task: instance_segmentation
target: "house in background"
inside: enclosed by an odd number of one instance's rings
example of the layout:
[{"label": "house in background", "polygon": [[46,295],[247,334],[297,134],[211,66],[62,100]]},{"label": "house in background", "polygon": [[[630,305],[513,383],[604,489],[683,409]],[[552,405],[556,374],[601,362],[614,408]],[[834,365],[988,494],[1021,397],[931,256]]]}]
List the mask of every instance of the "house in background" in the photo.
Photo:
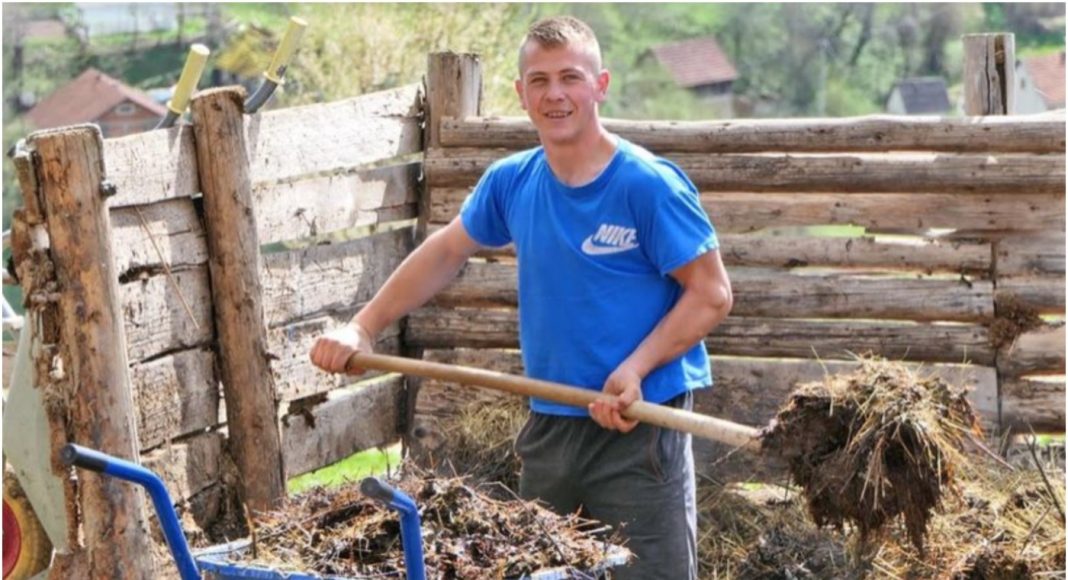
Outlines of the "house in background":
[{"label": "house in background", "polygon": [[152,129],[166,113],[166,108],[141,91],[130,87],[94,69],[90,68],[68,84],[56,90],[27,113],[26,117],[36,129],[45,129],[81,123],[94,123],[99,125],[104,138],[124,136]]},{"label": "house in background", "polygon": [[953,108],[951,104],[944,79],[937,77],[906,78],[895,84],[887,100],[886,109],[888,113],[896,115],[941,115],[950,113]]},{"label": "house in background", "polygon": [[1016,82],[1017,88],[1014,112],[1018,114],[1040,113],[1045,111],[1065,108],[1065,52],[1054,53],[1018,59],[1016,65]]},{"label": "house in background", "polygon": [[734,82],[739,76],[730,60],[713,37],[702,37],[655,46],[650,50],[656,59],[669,73],[678,86],[691,91],[717,109],[721,116],[733,117],[732,99]]}]

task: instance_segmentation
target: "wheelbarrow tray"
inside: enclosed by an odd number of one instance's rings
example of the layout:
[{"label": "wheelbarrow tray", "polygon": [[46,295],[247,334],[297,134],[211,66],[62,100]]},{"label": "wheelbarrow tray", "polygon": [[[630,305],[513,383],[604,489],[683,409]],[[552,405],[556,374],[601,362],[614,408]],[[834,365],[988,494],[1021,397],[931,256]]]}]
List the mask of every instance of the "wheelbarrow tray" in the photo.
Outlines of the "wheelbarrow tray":
[{"label": "wheelbarrow tray", "polygon": [[[266,567],[234,562],[230,556],[234,554],[242,554],[250,549],[251,542],[247,538],[193,552],[194,558],[205,580],[253,579],[258,580],[355,580],[344,576],[324,576],[313,573],[282,571]],[[613,567],[624,565],[627,561],[629,556],[627,551],[615,545],[609,545],[602,560],[591,569],[579,571],[578,577],[592,576],[597,577]],[[566,580],[577,577],[574,568],[562,566],[538,571],[530,575],[519,577],[525,580]]]}]

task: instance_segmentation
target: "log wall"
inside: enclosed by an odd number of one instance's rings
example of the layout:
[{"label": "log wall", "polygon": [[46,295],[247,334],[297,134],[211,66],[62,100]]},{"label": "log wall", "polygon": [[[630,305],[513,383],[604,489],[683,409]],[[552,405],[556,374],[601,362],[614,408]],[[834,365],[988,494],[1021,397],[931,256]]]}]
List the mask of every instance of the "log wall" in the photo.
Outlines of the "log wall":
[{"label": "log wall", "polygon": [[[766,424],[793,385],[850,367],[856,355],[872,353],[936,372],[972,387],[972,399],[989,430],[1021,429],[1064,432],[1064,325],[1065,134],[1063,114],[955,119],[878,116],[844,119],[738,120],[727,122],[604,121],[607,129],[678,164],[698,187],[702,204],[717,229],[735,293],[734,312],[706,340],[717,386],[697,396],[698,409],[741,423]],[[510,246],[484,250],[435,301],[409,317],[403,341],[433,358],[520,372],[515,255]],[[482,117],[470,113],[442,117],[426,152],[428,232],[452,221],[482,172],[493,162],[516,151],[538,145],[535,130],[525,118]],[[456,386],[427,382],[419,395],[413,427],[419,443],[432,451],[442,439],[437,422],[474,395]],[[698,442],[699,465],[715,466],[713,475],[736,478],[769,471],[738,456],[723,461],[726,450],[708,442]],[[1036,314],[1047,318],[1024,328],[1012,323]],[[463,78],[446,81],[464,87]],[[909,235],[882,235],[889,230]]]}]

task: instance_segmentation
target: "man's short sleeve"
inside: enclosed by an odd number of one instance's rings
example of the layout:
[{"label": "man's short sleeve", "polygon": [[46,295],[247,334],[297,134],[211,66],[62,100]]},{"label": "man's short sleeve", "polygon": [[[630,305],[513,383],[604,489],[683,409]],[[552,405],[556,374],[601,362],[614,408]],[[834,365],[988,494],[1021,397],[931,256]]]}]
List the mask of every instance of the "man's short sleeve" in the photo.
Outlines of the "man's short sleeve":
[{"label": "man's short sleeve", "polygon": [[502,172],[500,166],[495,164],[485,172],[472,192],[465,200],[460,210],[461,220],[469,236],[480,245],[491,247],[504,246],[512,241],[506,218],[505,206],[503,196],[507,191],[507,187],[503,186]]},{"label": "man's short sleeve", "polygon": [[647,226],[645,238],[641,243],[648,258],[663,276],[688,263],[706,252],[717,249],[719,245],[715,229],[701,205],[698,194],[687,181],[679,184],[664,184],[663,190],[654,196],[645,220]]}]

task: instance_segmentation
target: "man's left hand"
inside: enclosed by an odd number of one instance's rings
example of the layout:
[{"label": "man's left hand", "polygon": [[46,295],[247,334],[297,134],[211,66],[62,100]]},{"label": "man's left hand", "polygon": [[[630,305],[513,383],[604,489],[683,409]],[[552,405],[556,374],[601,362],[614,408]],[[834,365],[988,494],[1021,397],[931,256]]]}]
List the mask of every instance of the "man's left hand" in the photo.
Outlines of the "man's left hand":
[{"label": "man's left hand", "polygon": [[638,421],[624,418],[621,414],[630,404],[642,398],[641,391],[641,385],[642,377],[636,372],[624,366],[619,366],[607,379],[602,390],[607,394],[616,396],[615,400],[605,401],[596,401],[590,404],[588,408],[592,419],[604,428],[626,433],[637,427]]}]

